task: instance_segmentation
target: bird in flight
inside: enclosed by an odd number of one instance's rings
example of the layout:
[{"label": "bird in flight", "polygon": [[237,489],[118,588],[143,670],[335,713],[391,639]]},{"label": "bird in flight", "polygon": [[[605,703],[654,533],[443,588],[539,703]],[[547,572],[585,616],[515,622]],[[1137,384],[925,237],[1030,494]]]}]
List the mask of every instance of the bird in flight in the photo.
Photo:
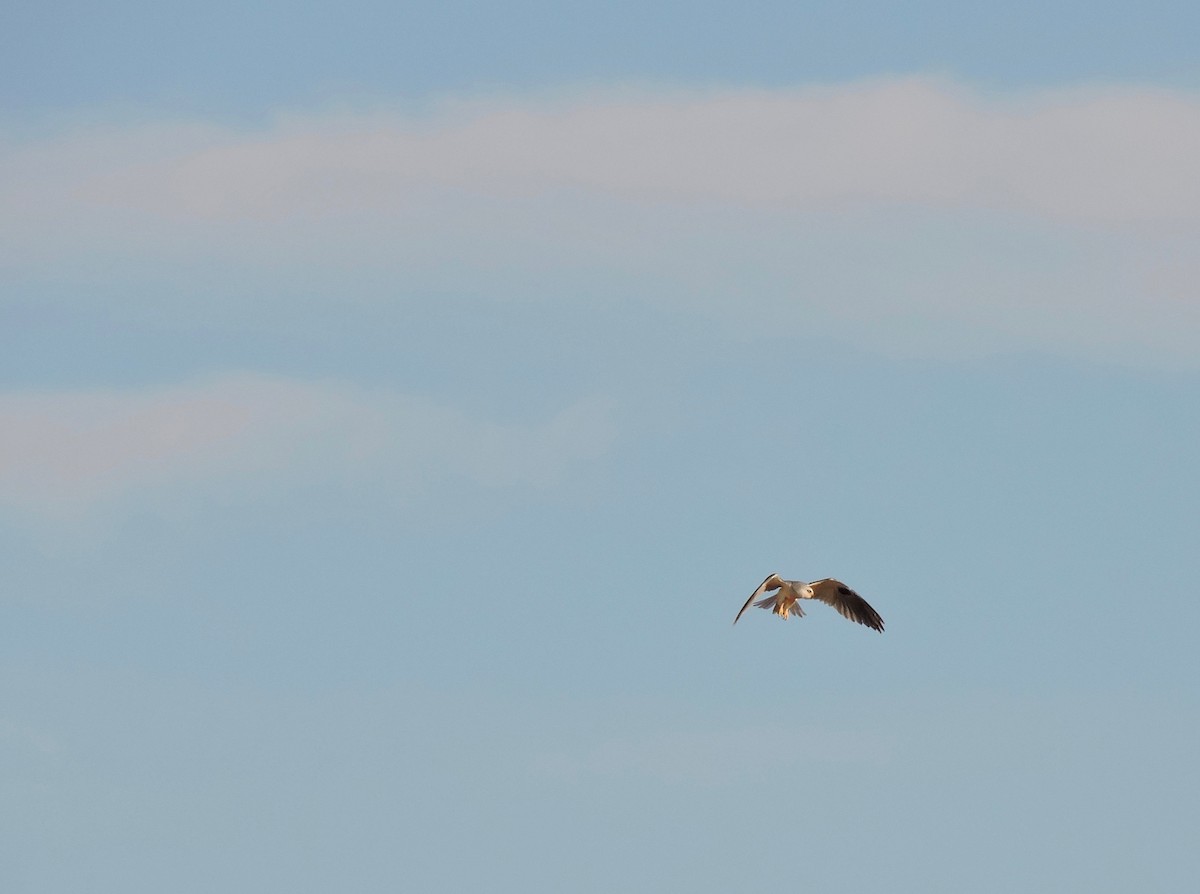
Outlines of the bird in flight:
[{"label": "bird in flight", "polygon": [[[786,620],[791,612],[802,618],[804,614],[798,603],[800,599],[815,599],[833,607],[844,617],[880,632],[884,629],[883,619],[861,596],[841,582],[833,579],[824,579],[809,583],[804,581],[784,580],[776,574],[770,574],[746,601],[733,621],[735,625],[750,604],[769,610]],[[775,593],[755,602],[763,593],[771,591]]]}]

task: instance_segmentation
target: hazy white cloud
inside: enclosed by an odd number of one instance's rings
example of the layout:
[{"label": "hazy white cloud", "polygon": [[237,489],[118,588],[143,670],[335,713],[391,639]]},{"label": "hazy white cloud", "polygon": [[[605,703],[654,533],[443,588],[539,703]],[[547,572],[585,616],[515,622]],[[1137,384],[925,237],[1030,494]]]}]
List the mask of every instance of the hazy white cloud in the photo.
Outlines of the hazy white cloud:
[{"label": "hazy white cloud", "polygon": [[255,131],[191,123],[82,129],[36,140],[10,140],[0,148],[0,267],[79,288],[97,283],[149,282],[166,309],[186,303],[190,314],[217,314],[301,291],[342,300],[400,302],[415,294],[473,294],[489,300],[607,301],[619,296],[709,315],[751,332],[790,328],[905,352],[949,354],[1024,348],[1110,353],[1139,362],[1194,364],[1200,312],[1200,94],[1115,86],[992,96],[934,79],[900,79],[786,90],[596,91],[549,97],[505,97],[446,103],[419,115],[388,112],[283,117]]},{"label": "hazy white cloud", "polygon": [[126,391],[0,393],[0,504],[46,515],[74,514],[123,494],[176,485],[208,485],[234,479],[287,483],[299,480],[406,489],[448,477],[463,477],[484,486],[552,485],[572,463],[596,457],[609,448],[615,433],[610,405],[598,400],[581,402],[538,424],[515,424],[476,419],[423,398],[321,382],[306,382],[244,374],[182,385]]},{"label": "hazy white cloud", "polygon": [[1085,224],[1200,219],[1200,95],[1143,88],[1099,88],[990,97],[941,81],[907,79],[788,90],[596,93],[540,101],[516,98],[449,104],[429,117],[384,114],[291,118],[256,132],[224,132],[208,126],[150,127],[92,133],[18,150],[16,175],[65,174],[80,201],[148,210],[183,219],[274,220],[297,214],[323,216],[364,209],[402,210],[432,188],[511,196],[567,189],[612,195],[635,201],[690,200],[808,209],[868,203],[893,203],[1015,211]]}]

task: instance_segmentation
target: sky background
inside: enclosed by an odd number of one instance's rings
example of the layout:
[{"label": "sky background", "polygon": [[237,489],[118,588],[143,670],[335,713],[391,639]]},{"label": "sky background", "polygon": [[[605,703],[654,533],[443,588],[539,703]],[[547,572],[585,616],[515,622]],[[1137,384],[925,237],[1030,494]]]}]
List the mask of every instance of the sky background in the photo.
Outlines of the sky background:
[{"label": "sky background", "polygon": [[[714,892],[1186,892],[1200,873],[1200,682],[1195,647],[1200,421],[1200,8],[1193,3],[369,2],[7,3],[0,26],[0,885],[15,894],[275,891]],[[817,604],[802,621],[733,615],[765,574],[846,580],[886,618],[882,637]]]}]

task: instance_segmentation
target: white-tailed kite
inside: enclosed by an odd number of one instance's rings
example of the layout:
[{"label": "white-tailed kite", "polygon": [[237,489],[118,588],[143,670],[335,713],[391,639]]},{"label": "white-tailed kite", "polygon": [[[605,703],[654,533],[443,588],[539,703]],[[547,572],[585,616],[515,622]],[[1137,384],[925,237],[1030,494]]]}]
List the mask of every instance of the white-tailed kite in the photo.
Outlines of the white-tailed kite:
[{"label": "white-tailed kite", "polygon": [[[861,596],[841,582],[833,579],[823,579],[811,583],[780,578],[777,574],[770,574],[751,595],[733,620],[734,625],[751,604],[771,611],[786,620],[791,612],[802,618],[805,614],[797,602],[802,599],[815,599],[830,605],[846,618],[881,632],[885,629],[883,619]],[[776,592],[755,603],[756,598],[768,591]]]}]

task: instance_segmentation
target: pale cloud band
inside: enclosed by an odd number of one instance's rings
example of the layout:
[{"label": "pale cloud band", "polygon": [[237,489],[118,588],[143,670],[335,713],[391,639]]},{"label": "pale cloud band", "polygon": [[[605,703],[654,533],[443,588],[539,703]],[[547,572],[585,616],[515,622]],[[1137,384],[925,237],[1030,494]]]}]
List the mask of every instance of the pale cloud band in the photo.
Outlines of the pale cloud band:
[{"label": "pale cloud band", "polygon": [[[694,200],[818,210],[877,203],[1005,210],[1090,225],[1200,219],[1200,96],[1132,87],[1048,92],[992,98],[935,80],[909,79],[791,90],[595,93],[560,99],[449,103],[432,118],[384,114],[290,118],[260,132],[233,132],[205,126],[152,127],[71,136],[98,154],[82,163],[92,169],[76,194],[81,200],[151,210],[177,218],[238,220],[338,214],[357,209],[403,210],[404,203],[432,187],[511,196],[567,189],[617,196],[633,201]],[[72,159],[69,149],[51,143],[51,158]]]},{"label": "pale cloud band", "polygon": [[0,394],[0,505],[48,517],[71,517],[125,498],[172,489],[235,483],[249,490],[316,483],[333,486],[383,488],[396,497],[453,477],[486,487],[553,486],[578,463],[597,458],[609,449],[616,433],[612,406],[604,400],[584,400],[536,424],[516,424],[474,419],[456,409],[398,392],[362,389],[338,383],[297,381],[245,373],[173,386],[122,391],[100,390]]},{"label": "pale cloud band", "polygon": [[205,276],[251,303],[298,288],[366,302],[401,302],[421,294],[467,294],[494,301],[609,302],[615,294],[713,318],[745,332],[791,330],[904,352],[942,356],[980,350],[1034,349],[1119,356],[1127,362],[1194,366],[1200,329],[1200,254],[1200,96],[1185,92],[1111,86],[994,96],[935,79],[900,79],[783,90],[617,90],[444,102],[432,112],[291,115],[258,130],[234,130],[204,123],[88,127],[34,140],[10,140],[0,152],[0,263],[24,277],[78,286],[127,280],[167,284],[162,304],[188,302],[188,313],[221,314],[220,297],[203,293]]}]

